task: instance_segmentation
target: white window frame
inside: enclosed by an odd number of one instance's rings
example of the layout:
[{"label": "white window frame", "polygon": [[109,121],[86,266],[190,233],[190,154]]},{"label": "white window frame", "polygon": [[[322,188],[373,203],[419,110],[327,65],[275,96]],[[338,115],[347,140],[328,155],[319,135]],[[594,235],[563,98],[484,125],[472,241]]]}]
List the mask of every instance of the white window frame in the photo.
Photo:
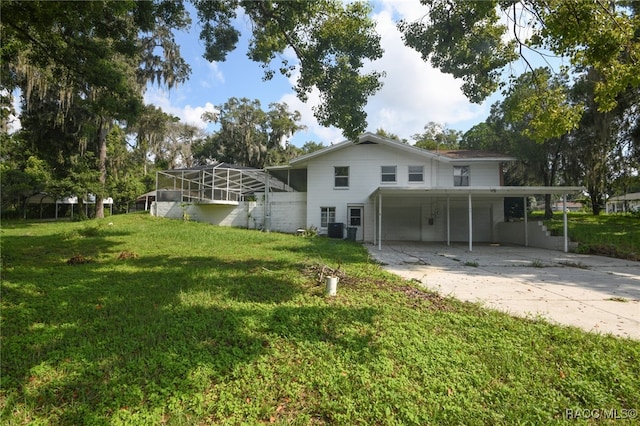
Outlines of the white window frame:
[{"label": "white window frame", "polygon": [[[349,189],[349,172],[350,174],[349,166],[334,166],[334,189]],[[346,169],[346,174],[338,174],[339,169]],[[339,183],[340,178],[340,185]]]},{"label": "white window frame", "polygon": [[[408,168],[408,182],[411,183],[420,183],[424,182],[424,166],[422,165],[409,165]],[[419,176],[419,179],[412,179],[412,176],[416,177]],[[412,172],[412,168],[414,169]],[[419,172],[417,171],[419,168]]]},{"label": "white window frame", "polygon": [[[387,165],[389,166],[381,166],[381,183],[386,184],[393,184],[397,182],[397,166],[391,166]],[[393,180],[385,180],[385,176],[393,176]],[[393,169],[393,172],[390,171],[390,169]],[[387,169],[387,171],[384,170]]]},{"label": "white window frame", "polygon": [[453,166],[453,183],[454,187],[465,187],[470,186],[470,166],[466,165],[464,166]]},{"label": "white window frame", "polygon": [[334,223],[336,219],[336,208],[334,207],[320,207],[321,211],[320,218],[320,228],[328,228],[328,224],[330,223]]}]

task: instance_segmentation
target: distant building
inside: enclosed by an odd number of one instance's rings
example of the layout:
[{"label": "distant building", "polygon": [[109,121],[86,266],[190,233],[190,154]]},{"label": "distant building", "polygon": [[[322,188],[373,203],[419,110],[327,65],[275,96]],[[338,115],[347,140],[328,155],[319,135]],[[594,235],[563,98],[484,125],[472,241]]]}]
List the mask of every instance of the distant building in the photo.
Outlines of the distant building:
[{"label": "distant building", "polygon": [[[571,202],[567,201],[566,206],[567,211],[572,212],[582,211],[584,207],[582,203],[578,202]],[[561,201],[554,203],[552,206],[552,210],[555,211],[563,211],[563,203]]]},{"label": "distant building", "polygon": [[633,212],[640,211],[640,192],[635,193],[631,193],[619,196],[611,197],[607,200],[606,205],[606,213]]}]

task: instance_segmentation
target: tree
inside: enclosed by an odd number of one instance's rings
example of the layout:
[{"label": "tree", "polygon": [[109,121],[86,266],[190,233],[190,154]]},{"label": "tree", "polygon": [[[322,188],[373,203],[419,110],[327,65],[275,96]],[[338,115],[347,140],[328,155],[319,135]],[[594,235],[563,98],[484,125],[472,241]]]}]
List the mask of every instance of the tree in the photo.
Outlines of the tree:
[{"label": "tree", "polygon": [[3,7],[2,35],[10,47],[1,51],[8,78],[2,81],[2,87],[12,93],[14,87],[20,87],[28,110],[35,94],[42,99],[58,95],[59,113],[65,115],[72,101],[81,104],[91,115],[83,124],[86,130],[93,130],[92,138],[96,144],[98,183],[93,189],[96,196],[96,217],[104,216],[102,200],[105,193],[106,177],[107,136],[116,121],[130,121],[135,119],[142,105],[142,92],[149,81],[164,82],[170,86],[185,79],[190,69],[180,56],[171,32],[175,28],[183,28],[189,22],[182,4],[165,1],[151,2],[120,2],[96,1],[78,3],[56,2],[4,2]]},{"label": "tree", "polygon": [[[538,90],[537,84],[541,81],[545,81],[549,84],[555,84],[568,92],[561,79],[538,79],[526,73],[518,79],[503,101],[497,103],[492,106],[490,115],[485,122],[469,130],[462,138],[461,146],[468,149],[479,149],[500,152],[511,155],[518,159],[517,163],[509,165],[505,175],[506,183],[510,185],[540,185],[549,186],[557,184],[560,178],[560,169],[568,143],[568,136],[552,137],[540,142],[531,138],[528,133],[534,114],[524,112],[523,103],[527,104],[533,93]],[[550,195],[545,195],[545,218],[551,218],[553,214]]]},{"label": "tree", "polygon": [[285,153],[289,145],[288,140],[294,133],[304,128],[296,123],[300,118],[299,112],[289,112],[286,104],[273,103],[269,105],[270,109],[266,112],[262,110],[259,100],[250,101],[246,98],[230,98],[226,103],[216,106],[217,113],[204,113],[203,118],[220,125],[220,130],[211,135],[208,141],[197,148],[195,153],[202,163],[212,159],[223,162],[227,162],[243,166],[262,168],[266,165],[281,163],[285,159],[281,154]]},{"label": "tree", "polygon": [[421,134],[415,134],[412,137],[415,142],[415,146],[421,148],[429,150],[450,149],[458,149],[460,139],[462,136],[462,132],[446,128],[444,125],[434,122],[429,122],[424,127],[425,132]]},{"label": "tree", "polygon": [[[98,183],[92,190],[97,192],[96,216],[103,215],[102,197],[107,179],[107,135],[114,126],[134,122],[142,112],[141,93],[150,82],[172,87],[188,77],[189,67],[182,58],[173,36],[173,30],[186,28],[190,21],[182,1],[158,0],[145,2],[123,1],[59,2],[25,2],[6,0],[2,6],[0,61],[2,123],[11,104],[10,94],[20,87],[28,109],[38,95],[40,99],[57,100],[60,116],[66,115],[72,102],[80,103],[90,115],[83,124],[83,133],[92,131]],[[289,77],[296,69],[299,74],[295,90],[304,101],[312,89],[318,88],[322,102],[314,111],[321,124],[339,126],[348,137],[355,137],[366,127],[366,115],[363,111],[367,98],[379,88],[381,72],[361,73],[364,63],[379,58],[382,52],[373,21],[369,18],[370,6],[357,2],[346,4],[336,0],[282,2],[233,0],[222,2],[194,0],[202,30],[201,35],[207,60],[222,61],[238,42],[239,31],[231,24],[238,8],[242,8],[253,25],[248,56],[264,66],[267,81],[276,73],[270,66],[276,57],[291,47],[299,61],[299,66],[283,59],[278,69]],[[77,152],[74,147],[63,154],[69,158]]]},{"label": "tree", "polygon": [[381,136],[388,139],[392,139],[400,142],[407,143],[407,141],[402,139],[397,135],[386,131],[382,128],[378,128],[375,133],[376,135]]},{"label": "tree", "polygon": [[[594,88],[594,98],[599,111],[610,111],[616,106],[618,95],[631,88],[640,88],[640,75],[637,71],[640,54],[640,22],[637,18],[638,4],[628,1],[551,0],[542,2],[533,0],[511,1],[490,0],[457,2],[446,0],[420,0],[427,8],[427,16],[415,22],[402,21],[398,24],[406,44],[421,53],[422,57],[444,72],[464,80],[463,91],[471,101],[480,102],[500,87],[505,66],[522,57],[531,71],[535,70],[524,52],[539,52],[544,59],[545,51],[568,59],[575,70],[593,69],[601,76]],[[556,103],[552,86],[542,84],[533,98],[542,106],[552,105],[549,115],[534,119],[542,121],[535,129],[544,131],[547,122],[552,131],[539,135],[532,129],[530,136],[539,141],[561,136],[577,126],[581,114],[573,105],[564,102]],[[508,26],[500,22],[500,15],[507,17]],[[536,113],[544,112],[545,108],[537,108]],[[522,33],[531,35],[525,39]],[[511,80],[510,87],[517,83]]]},{"label": "tree", "polygon": [[598,72],[591,68],[573,87],[573,95],[576,101],[586,105],[579,127],[571,133],[570,138],[572,155],[567,158],[566,169],[572,172],[587,189],[593,214],[598,216],[604,204],[607,186],[613,179],[616,166],[614,155],[616,148],[621,141],[620,134],[621,115],[625,102],[616,102],[617,107],[610,111],[602,111],[597,108],[595,97],[595,88],[599,79]]},{"label": "tree", "polygon": [[312,141],[307,141],[300,149],[300,155],[307,154],[320,150],[326,147],[321,143],[316,142]]}]

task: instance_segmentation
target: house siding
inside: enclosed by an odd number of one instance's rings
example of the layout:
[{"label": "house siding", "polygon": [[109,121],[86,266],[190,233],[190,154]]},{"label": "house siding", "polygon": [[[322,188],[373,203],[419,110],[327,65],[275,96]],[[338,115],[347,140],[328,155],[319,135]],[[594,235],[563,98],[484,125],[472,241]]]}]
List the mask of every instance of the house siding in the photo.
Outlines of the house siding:
[{"label": "house siding", "polygon": [[[275,193],[270,193],[268,202],[269,208],[267,211],[268,217],[267,226],[269,230],[278,232],[295,233],[298,229],[305,228],[306,218],[306,213],[307,193],[303,192],[279,192]],[[264,218],[264,194],[258,194],[258,198],[259,202],[258,207],[254,212],[256,220],[265,223]]]},{"label": "house siding", "polygon": [[[377,200],[369,196],[379,187],[453,187],[453,165],[433,159],[417,157],[409,153],[378,144],[354,144],[346,148],[330,152],[308,163],[308,194],[314,194],[307,199],[306,226],[316,226],[322,232],[328,231],[320,226],[320,213],[322,207],[336,207],[336,222],[347,223],[347,204],[358,204],[364,207],[364,241],[373,241],[376,230],[374,226],[378,219]],[[382,197],[382,240],[446,241],[446,198],[436,198]],[[503,219],[502,198],[490,200],[475,200],[473,216],[474,240],[493,241],[493,225]],[[451,241],[466,241],[468,237],[468,204],[466,198],[450,199]],[[472,186],[500,185],[498,164],[470,163],[470,182]],[[334,170],[336,166],[349,166],[349,188],[334,189]],[[381,166],[396,166],[396,183],[381,182]],[[423,182],[408,182],[408,167],[423,165]]]}]

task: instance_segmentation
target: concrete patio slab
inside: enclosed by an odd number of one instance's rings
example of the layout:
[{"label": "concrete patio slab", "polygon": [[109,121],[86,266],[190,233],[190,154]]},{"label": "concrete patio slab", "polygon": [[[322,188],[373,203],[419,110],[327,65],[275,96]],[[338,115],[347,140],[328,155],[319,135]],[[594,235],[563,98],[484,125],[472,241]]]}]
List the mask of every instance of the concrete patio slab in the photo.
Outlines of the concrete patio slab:
[{"label": "concrete patio slab", "polygon": [[557,323],[579,327],[586,331],[640,339],[640,262],[517,246],[476,245],[470,253],[466,244],[448,246],[428,243],[400,242],[387,242],[382,245],[382,251],[376,246],[367,246],[371,256],[382,264],[385,269],[405,278],[419,280],[427,289],[465,301],[478,302],[485,306],[519,316],[541,318]]}]

